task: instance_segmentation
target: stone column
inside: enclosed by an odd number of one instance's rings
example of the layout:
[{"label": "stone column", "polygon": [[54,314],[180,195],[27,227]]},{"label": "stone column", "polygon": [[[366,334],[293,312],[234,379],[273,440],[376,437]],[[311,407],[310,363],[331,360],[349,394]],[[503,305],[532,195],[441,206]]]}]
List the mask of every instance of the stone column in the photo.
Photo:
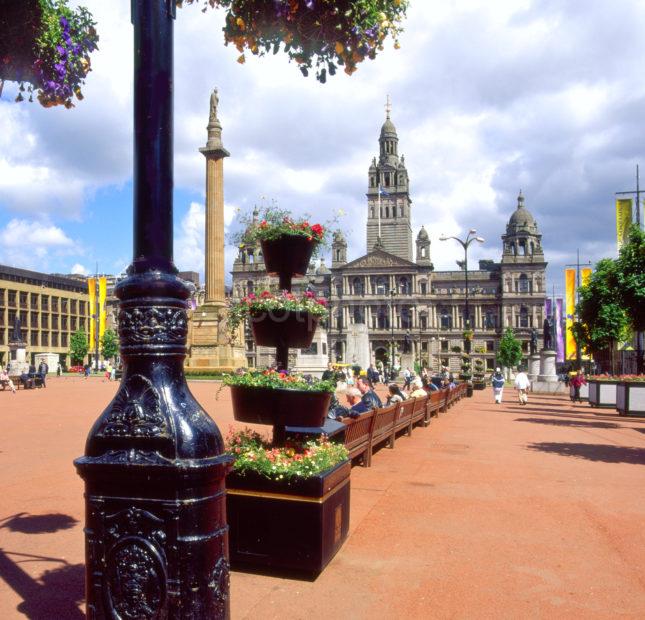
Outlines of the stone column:
[{"label": "stone column", "polygon": [[530,355],[529,359],[528,372],[529,379],[533,382],[537,380],[540,370],[540,355],[537,353]]},{"label": "stone column", "polygon": [[216,88],[211,95],[209,122],[207,127],[208,137],[206,146],[199,149],[206,159],[206,219],[205,242],[205,305],[225,305],[224,265],[224,193],[223,159],[231,154],[223,147],[221,135],[222,127],[217,115],[218,96]]}]

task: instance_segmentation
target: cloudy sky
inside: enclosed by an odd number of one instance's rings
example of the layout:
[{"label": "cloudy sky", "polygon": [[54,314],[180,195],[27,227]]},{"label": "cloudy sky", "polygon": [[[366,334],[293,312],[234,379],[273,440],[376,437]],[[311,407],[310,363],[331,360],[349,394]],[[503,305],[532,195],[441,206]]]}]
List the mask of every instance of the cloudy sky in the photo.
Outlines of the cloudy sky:
[{"label": "cloudy sky", "polygon": [[[446,0],[442,2],[412,0],[399,51],[390,44],[375,61],[366,61],[352,77],[339,73],[324,85],[302,75],[282,54],[237,64],[237,51],[223,45],[222,13],[189,6],[179,11],[175,29],[175,260],[179,268],[203,271],[204,159],[197,149],[205,143],[210,89],[219,87],[224,144],[232,155],[225,163],[225,196],[228,227],[235,227],[235,209],[249,210],[264,197],[298,213],[315,213],[323,222],[339,208],[346,212],[341,224],[348,238],[350,259],[365,252],[367,169],[375,154],[387,94],[393,102],[392,114],[411,179],[414,233],[424,223],[432,239],[432,259],[438,269],[453,269],[459,254],[455,243],[437,241],[440,234],[459,235],[474,226],[487,240],[472,257],[500,259],[502,234],[521,188],[542,232],[551,285],[562,291],[561,266],[574,261],[577,248],[583,261],[615,255],[614,192],[634,188],[636,163],[645,164],[645,82],[642,78],[645,58],[645,4],[640,0]],[[86,98],[73,109],[42,109],[38,104],[14,103],[15,85],[6,84],[0,103],[0,263],[55,272],[119,272],[130,262],[132,241],[132,38],[128,0],[85,0],[98,23],[100,41],[84,91]],[[230,268],[234,248],[226,251]]]}]

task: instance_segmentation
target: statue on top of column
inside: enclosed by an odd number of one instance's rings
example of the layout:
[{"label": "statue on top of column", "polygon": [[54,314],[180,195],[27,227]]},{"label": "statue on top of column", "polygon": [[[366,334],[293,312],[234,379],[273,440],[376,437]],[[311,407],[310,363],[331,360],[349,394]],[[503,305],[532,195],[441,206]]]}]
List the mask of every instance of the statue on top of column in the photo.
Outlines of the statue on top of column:
[{"label": "statue on top of column", "polygon": [[210,99],[210,109],[209,122],[213,122],[217,121],[217,109],[219,102],[218,93],[218,89],[214,88],[211,94]]}]

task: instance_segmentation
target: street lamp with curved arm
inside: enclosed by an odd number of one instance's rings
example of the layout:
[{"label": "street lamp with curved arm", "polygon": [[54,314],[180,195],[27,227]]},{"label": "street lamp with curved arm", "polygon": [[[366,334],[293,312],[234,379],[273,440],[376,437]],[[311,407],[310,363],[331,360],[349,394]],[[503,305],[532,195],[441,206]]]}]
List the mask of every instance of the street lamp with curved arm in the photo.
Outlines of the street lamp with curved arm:
[{"label": "street lamp with curved arm", "polygon": [[[465,329],[470,329],[469,297],[468,274],[468,248],[474,240],[481,244],[485,241],[483,237],[477,236],[477,231],[474,229],[470,229],[465,239],[461,239],[455,236],[449,236],[441,235],[438,240],[445,241],[451,239],[455,240],[460,243],[464,250],[464,260],[465,282],[466,291],[465,294],[465,316],[464,325]],[[469,343],[466,348],[470,348]]]}]

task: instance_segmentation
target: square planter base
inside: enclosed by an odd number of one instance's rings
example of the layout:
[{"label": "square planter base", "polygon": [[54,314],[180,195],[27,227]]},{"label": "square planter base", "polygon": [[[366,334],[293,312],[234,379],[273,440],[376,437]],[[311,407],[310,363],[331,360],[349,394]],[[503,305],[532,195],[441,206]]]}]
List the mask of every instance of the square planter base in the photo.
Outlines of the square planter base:
[{"label": "square planter base", "polygon": [[322,571],[340,548],[347,537],[349,525],[351,463],[347,461],[313,479],[309,479],[293,485],[240,475],[233,473],[227,477],[227,515],[229,526],[229,546],[231,567],[239,569],[274,569],[280,571],[293,571],[315,576]]}]

